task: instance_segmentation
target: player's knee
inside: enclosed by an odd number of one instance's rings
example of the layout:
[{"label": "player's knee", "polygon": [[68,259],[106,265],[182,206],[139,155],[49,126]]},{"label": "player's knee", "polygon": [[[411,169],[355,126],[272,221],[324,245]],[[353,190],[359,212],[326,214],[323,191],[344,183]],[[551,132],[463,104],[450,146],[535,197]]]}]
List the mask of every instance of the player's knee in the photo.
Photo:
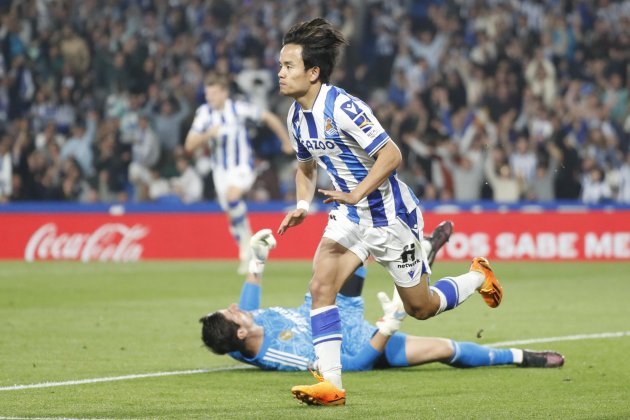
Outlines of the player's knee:
[{"label": "player's knee", "polygon": [[337,290],[336,292],[334,283],[317,277],[313,277],[310,284],[309,288],[314,301],[330,301],[334,302]]},{"label": "player's knee", "polygon": [[416,319],[421,320],[426,320],[430,318],[434,315],[435,311],[430,308],[426,307],[417,307],[413,306],[409,308],[405,307],[406,311],[408,314]]}]

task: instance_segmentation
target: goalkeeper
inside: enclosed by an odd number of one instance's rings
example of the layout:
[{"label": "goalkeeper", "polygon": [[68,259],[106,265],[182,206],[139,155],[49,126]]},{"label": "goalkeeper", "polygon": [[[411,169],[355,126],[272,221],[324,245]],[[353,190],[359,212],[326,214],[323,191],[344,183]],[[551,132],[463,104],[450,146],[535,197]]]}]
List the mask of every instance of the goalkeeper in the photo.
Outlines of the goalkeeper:
[{"label": "goalkeeper", "polygon": [[[381,368],[414,366],[432,362],[441,362],[458,367],[470,367],[513,364],[525,367],[561,367],[565,360],[559,353],[547,351],[539,352],[517,349],[500,349],[442,338],[412,336],[399,332],[400,325],[406,314],[396,292],[391,300],[384,292],[377,293],[384,313],[374,326],[364,319],[364,303],[361,293],[366,270],[362,266],[348,280],[337,296],[337,304],[341,313],[342,332],[344,336],[341,352],[341,361],[345,371],[357,371]],[[277,244],[270,229],[262,229],[251,238],[252,258],[247,277],[242,289],[239,304],[232,304],[229,308],[211,313],[201,318],[203,343],[216,354],[227,354],[237,360],[268,370],[294,371],[299,370],[318,370],[312,343],[310,318],[311,298],[307,292],[304,304],[296,308],[273,307],[260,309],[262,276],[268,253]],[[447,241],[452,231],[452,223],[444,222],[422,243],[431,257],[430,264],[440,247]]]}]

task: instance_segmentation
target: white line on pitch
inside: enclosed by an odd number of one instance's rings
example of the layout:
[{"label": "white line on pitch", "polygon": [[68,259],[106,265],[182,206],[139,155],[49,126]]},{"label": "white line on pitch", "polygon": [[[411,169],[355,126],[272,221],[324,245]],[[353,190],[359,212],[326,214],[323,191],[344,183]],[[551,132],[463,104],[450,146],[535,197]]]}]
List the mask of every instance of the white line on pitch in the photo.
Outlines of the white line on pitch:
[{"label": "white line on pitch", "polygon": [[103,419],[91,418],[87,419],[73,418],[65,418],[67,417],[60,418],[56,418],[34,417],[6,417],[0,416],[0,420],[114,420],[112,419]]},{"label": "white line on pitch", "polygon": [[[8,391],[39,388],[44,388],[61,386],[76,385],[136,379],[169,376],[186,375],[236,370],[241,369],[249,369],[253,366],[245,365],[238,365],[233,366],[209,369],[198,369],[181,371],[161,372],[141,374],[136,374],[112,377],[108,377],[58,382],[49,382],[34,384],[19,385],[0,387],[0,391]],[[508,341],[483,344],[487,346],[508,346],[567,341],[594,339],[615,338],[630,336],[630,331],[624,331],[620,332],[616,332],[589,334],[585,334],[565,336]]]},{"label": "white line on pitch", "polygon": [[118,381],[133,379],[147,378],[168,376],[187,375],[202,373],[206,373],[226,371],[230,371],[240,369],[247,369],[253,367],[246,365],[240,366],[233,366],[209,369],[199,369],[180,371],[160,372],[141,374],[134,374],[121,376],[96,378],[79,380],[75,380],[59,382],[49,382],[34,384],[19,385],[0,387],[0,391],[5,391],[52,387],[72,385],[89,384],[94,383]]},{"label": "white line on pitch", "polygon": [[565,336],[519,340],[499,342],[484,344],[486,346],[504,346],[525,345],[539,343],[544,343],[566,341],[609,338],[617,338],[626,336],[630,336],[630,331],[623,331],[621,332],[598,333],[594,334],[585,334]]}]

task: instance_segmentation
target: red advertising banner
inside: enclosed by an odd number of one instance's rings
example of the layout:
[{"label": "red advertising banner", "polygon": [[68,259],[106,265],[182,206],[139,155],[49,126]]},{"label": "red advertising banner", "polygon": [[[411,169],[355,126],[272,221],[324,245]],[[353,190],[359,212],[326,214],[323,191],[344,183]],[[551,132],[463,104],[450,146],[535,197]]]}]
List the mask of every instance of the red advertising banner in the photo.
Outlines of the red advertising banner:
[{"label": "red advertising banner", "polygon": [[[143,259],[232,259],[237,257],[237,246],[229,234],[226,216],[220,213],[134,213],[116,216],[102,213],[0,213],[0,259],[21,260],[135,261]],[[554,212],[534,213],[508,212],[461,213],[445,214],[425,213],[425,232],[429,232],[442,220],[449,219],[455,223],[455,232],[439,257],[445,259],[469,259],[475,256],[485,256],[495,260],[619,260],[630,261],[630,211],[591,211],[570,213]],[[326,213],[314,213],[303,224],[288,231],[279,240],[274,259],[309,259],[313,256],[327,220]],[[253,230],[269,227],[275,230],[285,215],[279,213],[252,213],[250,218]]]}]

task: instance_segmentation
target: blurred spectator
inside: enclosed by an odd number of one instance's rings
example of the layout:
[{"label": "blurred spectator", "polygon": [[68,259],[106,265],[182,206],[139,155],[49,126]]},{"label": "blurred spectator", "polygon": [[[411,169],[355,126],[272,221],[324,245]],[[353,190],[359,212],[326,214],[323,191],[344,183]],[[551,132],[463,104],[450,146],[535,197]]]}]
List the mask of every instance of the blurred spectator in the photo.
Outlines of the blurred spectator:
[{"label": "blurred spectator", "polygon": [[[297,21],[323,15],[342,30],[351,44],[344,52],[332,82],[367,99],[406,157],[398,173],[427,199],[435,197],[463,199],[477,198],[478,171],[477,152],[484,154],[487,147],[499,146],[512,173],[521,177],[524,198],[542,200],[550,198],[549,182],[555,181],[555,198],[580,199],[583,180],[593,180],[585,161],[595,160],[612,195],[623,196],[625,159],[630,145],[630,106],[627,93],[630,81],[630,8],[626,2],[494,1],[370,1],[332,0],[256,2],[236,2],[223,0],[102,2],[69,0],[63,1],[6,2],[0,20],[0,135],[8,134],[12,168],[12,200],[61,198],[66,176],[58,157],[76,156],[80,169],[79,187],[86,181],[93,193],[64,195],[70,197],[121,199],[129,188],[126,169],[143,112],[150,116],[161,150],[157,168],[166,179],[177,174],[175,152],[192,117],[190,110],[203,102],[203,76],[210,72],[227,75],[234,91],[276,114],[284,115],[291,102],[275,93],[277,65],[282,33]],[[257,173],[266,175],[258,199],[280,192],[282,198],[291,199],[292,161],[283,159],[279,147],[257,147]],[[90,129],[85,110],[94,110],[103,118],[96,122],[97,137],[87,144],[78,142],[78,125]],[[250,133],[269,138],[266,133],[249,126]],[[473,123],[484,114],[483,132]],[[549,151],[550,143],[559,145],[557,157]],[[479,186],[481,197],[487,197],[487,187]],[[520,139],[527,139],[526,152]]]},{"label": "blurred spectator", "polygon": [[591,163],[583,176],[582,185],[581,199],[584,203],[597,204],[608,200],[612,198],[612,194],[609,185],[605,182],[603,170],[593,163]]},{"label": "blurred spectator", "polygon": [[553,142],[549,142],[548,147],[548,154],[546,160],[537,160],[534,176],[526,185],[526,191],[525,199],[533,201],[547,202],[555,200],[555,184],[558,166],[562,156],[560,150]]},{"label": "blurred spectator", "polygon": [[202,200],[204,187],[202,179],[181,151],[175,159],[178,176],[167,179],[159,177],[159,173],[153,170],[153,179],[149,187],[149,194],[152,200],[170,200],[175,199],[184,203],[194,203]]},{"label": "blurred spectator", "polygon": [[62,179],[61,183],[62,187],[62,195],[63,199],[67,200],[85,202],[94,202],[97,198],[96,192],[83,177],[80,166],[75,158],[71,156],[63,161],[62,166]]},{"label": "blurred spectator", "polygon": [[492,154],[486,158],[484,170],[486,178],[493,192],[493,200],[497,202],[510,203],[518,201],[520,198],[522,187],[522,182],[513,174],[506,157],[505,153],[500,149],[494,149]]},{"label": "blurred spectator", "polygon": [[0,204],[8,201],[12,194],[12,180],[13,176],[12,169],[12,160],[10,150],[10,138],[6,135],[0,137]]},{"label": "blurred spectator", "polygon": [[71,25],[66,23],[62,28],[61,37],[59,44],[60,51],[63,58],[64,64],[69,70],[71,74],[76,75],[84,73],[90,67],[90,53],[87,44],[83,38],[77,35]]},{"label": "blurred spectator", "polygon": [[85,124],[81,123],[75,123],[72,128],[70,137],[61,148],[61,159],[66,160],[73,157],[80,166],[81,170],[86,176],[90,176],[94,173],[93,160],[93,143],[96,137],[97,121],[97,115],[93,111],[88,114]]},{"label": "blurred spectator", "polygon": [[149,113],[163,152],[161,164],[161,172],[168,176],[174,174],[174,152],[177,146],[183,144],[182,129],[182,124],[187,117],[191,109],[190,105],[184,98],[182,92],[175,89],[173,93],[177,102],[177,109],[174,105],[171,98],[165,94],[159,95],[157,86],[152,85],[149,90],[149,98],[145,107],[144,111]]},{"label": "blurred spectator", "polygon": [[130,163],[128,176],[130,181],[134,187],[134,197],[135,201],[144,201],[148,199],[148,188],[152,178],[151,171],[158,163],[161,151],[159,141],[155,133],[152,129],[149,123],[149,119],[147,115],[141,114],[138,123],[138,129],[133,132],[132,143],[132,159]]},{"label": "blurred spectator", "polygon": [[178,196],[184,203],[192,203],[199,201],[203,198],[203,181],[185,156],[180,156],[175,159],[179,176],[171,178],[171,188],[174,194]]},{"label": "blurred spectator", "polygon": [[617,200],[622,203],[630,203],[630,152],[627,152],[625,156],[625,160],[624,164],[620,167],[619,182],[619,190]]}]

